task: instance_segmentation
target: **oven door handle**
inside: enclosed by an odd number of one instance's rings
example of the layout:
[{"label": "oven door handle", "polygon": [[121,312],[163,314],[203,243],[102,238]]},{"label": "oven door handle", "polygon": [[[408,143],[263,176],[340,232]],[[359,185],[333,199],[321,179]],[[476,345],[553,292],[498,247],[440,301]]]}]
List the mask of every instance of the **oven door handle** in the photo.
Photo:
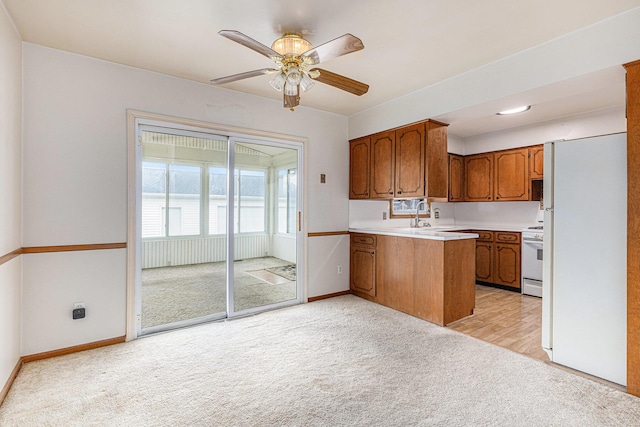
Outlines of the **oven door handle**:
[{"label": "oven door handle", "polygon": [[523,238],[523,242],[528,243],[526,244],[538,245],[542,246],[544,241],[536,239],[531,239]]}]

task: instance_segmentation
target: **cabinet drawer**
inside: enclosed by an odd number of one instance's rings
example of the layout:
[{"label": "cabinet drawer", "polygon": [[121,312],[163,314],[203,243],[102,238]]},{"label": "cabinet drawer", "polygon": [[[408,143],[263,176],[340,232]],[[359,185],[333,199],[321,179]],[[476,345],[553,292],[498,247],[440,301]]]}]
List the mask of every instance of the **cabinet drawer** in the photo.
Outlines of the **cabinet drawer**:
[{"label": "cabinet drawer", "polygon": [[479,236],[476,241],[491,242],[494,240],[494,232],[490,231],[483,231],[475,230],[471,232],[478,234]]},{"label": "cabinet drawer", "polygon": [[521,238],[521,234],[516,232],[496,232],[495,235],[495,242],[510,243],[520,243]]},{"label": "cabinet drawer", "polygon": [[363,234],[351,234],[351,244],[369,246],[375,247],[376,245],[376,237],[375,235]]}]

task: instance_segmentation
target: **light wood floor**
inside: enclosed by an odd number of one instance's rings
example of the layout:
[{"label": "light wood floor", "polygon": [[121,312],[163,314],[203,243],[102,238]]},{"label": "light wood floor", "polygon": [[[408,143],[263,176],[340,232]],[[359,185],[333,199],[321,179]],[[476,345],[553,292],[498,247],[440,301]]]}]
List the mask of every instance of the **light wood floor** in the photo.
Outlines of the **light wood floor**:
[{"label": "light wood floor", "polygon": [[450,328],[460,332],[545,362],[549,361],[548,356],[541,347],[541,335],[542,299],[535,297],[522,295],[518,293],[480,285],[476,285],[476,304],[474,315],[449,325]]},{"label": "light wood floor", "polygon": [[449,328],[485,341],[511,350],[529,357],[540,360],[552,366],[592,380],[624,392],[626,392],[626,387],[552,362],[541,347],[541,333],[542,299],[535,297],[522,295],[518,293],[481,285],[476,285],[476,304],[474,315],[448,325]]}]

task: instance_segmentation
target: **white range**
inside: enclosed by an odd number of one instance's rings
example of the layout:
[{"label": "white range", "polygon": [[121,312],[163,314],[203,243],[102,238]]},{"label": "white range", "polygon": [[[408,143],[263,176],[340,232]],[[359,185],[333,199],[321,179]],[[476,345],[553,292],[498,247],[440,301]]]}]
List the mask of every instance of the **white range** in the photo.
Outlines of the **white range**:
[{"label": "white range", "polygon": [[522,294],[538,297],[542,297],[543,281],[543,228],[541,225],[527,228],[522,230],[521,276],[521,290]]}]

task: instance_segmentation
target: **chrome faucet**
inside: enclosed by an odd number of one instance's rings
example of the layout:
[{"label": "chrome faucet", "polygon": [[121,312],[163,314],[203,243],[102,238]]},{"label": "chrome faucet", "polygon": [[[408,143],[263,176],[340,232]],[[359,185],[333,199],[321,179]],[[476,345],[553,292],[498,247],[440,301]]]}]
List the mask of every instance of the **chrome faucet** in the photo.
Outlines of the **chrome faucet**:
[{"label": "chrome faucet", "polygon": [[[411,227],[419,228],[424,227],[431,227],[431,224],[427,222],[423,225],[421,225],[419,217],[420,207],[420,205],[425,205],[426,201],[422,200],[416,204],[416,216],[414,220],[410,224]],[[427,203],[427,209],[427,213],[429,212],[429,208]]]}]

